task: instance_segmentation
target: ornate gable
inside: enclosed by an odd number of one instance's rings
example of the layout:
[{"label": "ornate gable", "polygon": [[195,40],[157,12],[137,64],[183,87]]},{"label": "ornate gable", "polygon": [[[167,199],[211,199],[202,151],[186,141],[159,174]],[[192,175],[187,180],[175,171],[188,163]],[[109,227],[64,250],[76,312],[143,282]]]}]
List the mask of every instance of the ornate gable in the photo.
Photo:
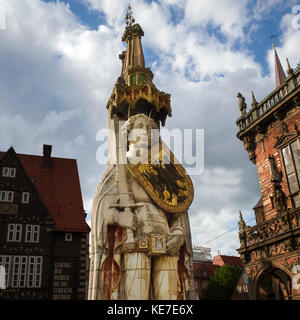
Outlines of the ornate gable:
[{"label": "ornate gable", "polygon": [[299,136],[299,132],[296,125],[295,126],[293,131],[289,132],[286,130],[284,130],[284,132],[282,136],[280,137],[276,137],[277,141],[274,147],[274,148],[279,149],[283,148],[285,146],[291,142],[293,140]]}]

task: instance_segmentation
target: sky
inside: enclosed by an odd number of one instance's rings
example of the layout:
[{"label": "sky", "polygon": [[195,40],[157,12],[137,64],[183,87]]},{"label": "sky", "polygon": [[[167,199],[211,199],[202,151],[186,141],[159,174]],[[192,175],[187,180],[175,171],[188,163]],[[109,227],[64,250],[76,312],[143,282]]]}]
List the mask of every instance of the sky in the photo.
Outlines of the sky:
[{"label": "sky", "polygon": [[[239,246],[238,229],[228,232],[237,226],[240,209],[249,225],[255,224],[253,208],[260,198],[260,192],[255,165],[251,163],[241,141],[236,138],[237,128],[235,122],[239,115],[236,96],[239,91],[246,97],[247,105],[251,105],[251,90],[259,102],[275,89],[274,68],[274,55],[270,36],[276,34],[277,52],[286,71],[285,58],[289,58],[291,66],[295,67],[300,60],[298,45],[300,41],[300,19],[296,5],[300,4],[293,0],[155,0],[134,0],[131,4],[135,19],[142,27],[145,34],[142,40],[146,64],[154,72],[154,82],[158,89],[171,94],[173,117],[167,119],[166,129],[204,129],[204,172],[193,177],[195,196],[189,212],[193,244],[211,248],[213,256],[219,253],[233,255]],[[85,210],[89,224],[94,193],[106,166],[97,163],[96,154],[100,142],[96,140],[97,132],[107,126],[107,117],[106,103],[121,70],[121,62],[117,56],[125,49],[121,39],[125,26],[125,14],[129,0],[43,0],[0,0],[0,151],[6,151],[12,145],[17,153],[42,155],[42,144],[53,144],[53,156],[77,159]]]}]

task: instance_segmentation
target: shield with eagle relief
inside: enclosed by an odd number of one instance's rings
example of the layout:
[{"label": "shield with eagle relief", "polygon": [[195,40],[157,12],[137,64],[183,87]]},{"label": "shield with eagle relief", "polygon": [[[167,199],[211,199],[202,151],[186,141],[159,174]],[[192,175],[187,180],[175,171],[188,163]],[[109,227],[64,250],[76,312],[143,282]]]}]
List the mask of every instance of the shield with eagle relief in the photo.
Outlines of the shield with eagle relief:
[{"label": "shield with eagle relief", "polygon": [[173,213],[185,212],[189,207],[193,201],[194,191],[191,179],[181,164],[176,159],[168,147],[162,142],[158,146],[149,149],[148,153],[142,155],[137,163],[128,163],[127,165],[129,170],[138,180],[155,203],[164,210]]}]

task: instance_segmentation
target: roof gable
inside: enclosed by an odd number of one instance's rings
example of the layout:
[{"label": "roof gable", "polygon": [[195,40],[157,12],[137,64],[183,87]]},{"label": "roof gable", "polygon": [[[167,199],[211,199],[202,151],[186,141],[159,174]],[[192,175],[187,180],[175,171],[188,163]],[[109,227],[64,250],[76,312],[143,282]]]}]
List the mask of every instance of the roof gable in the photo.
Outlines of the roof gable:
[{"label": "roof gable", "polygon": [[[76,160],[74,159],[57,158],[53,157],[51,159],[51,169],[42,169],[42,156],[29,155],[21,154],[17,154],[21,164],[24,168],[27,174],[29,179],[33,181],[33,184],[55,222],[54,230],[68,232],[88,232],[88,227],[85,220],[85,214],[83,206],[80,184]],[[2,161],[5,154],[0,152],[0,161]]]},{"label": "roof gable", "polygon": [[214,273],[220,266],[209,263],[204,263],[194,262],[193,264],[193,268],[195,277],[204,279],[208,280],[212,277]]},{"label": "roof gable", "polygon": [[[2,174],[2,169],[0,172],[0,189],[3,190],[18,192],[28,192],[31,194],[30,198],[33,199],[34,205],[36,207],[38,207],[40,219],[41,218],[47,219],[48,222],[54,223],[53,219],[50,214],[42,200],[34,185],[32,181],[28,176],[27,173],[13,147],[10,147],[6,153],[0,153],[0,168],[3,167],[16,168],[16,174],[14,178],[8,177],[4,177]],[[7,207],[14,206],[15,208],[14,213],[19,214],[24,214],[23,209],[20,210],[21,203],[2,203]],[[28,203],[30,204],[26,204],[27,209],[31,210],[33,203]]]},{"label": "roof gable", "polygon": [[213,260],[213,264],[217,265],[222,266],[226,264],[229,264],[235,266],[242,267],[242,263],[240,257],[232,256],[220,255],[216,255]]}]

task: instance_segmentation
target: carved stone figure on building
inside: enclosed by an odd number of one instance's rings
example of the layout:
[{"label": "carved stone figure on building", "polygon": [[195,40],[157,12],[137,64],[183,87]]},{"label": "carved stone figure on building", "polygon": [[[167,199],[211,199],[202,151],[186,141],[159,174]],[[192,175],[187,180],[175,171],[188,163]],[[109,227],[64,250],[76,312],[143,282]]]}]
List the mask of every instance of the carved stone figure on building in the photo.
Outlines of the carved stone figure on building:
[{"label": "carved stone figure on building", "polygon": [[245,96],[244,98],[240,92],[239,91],[237,95],[238,101],[238,106],[240,111],[242,115],[246,114],[246,111],[247,105],[245,101]]},{"label": "carved stone figure on building", "polygon": [[272,190],[270,194],[269,195],[272,203],[272,207],[278,211],[279,213],[285,211],[287,207],[286,197],[283,191],[282,190],[281,185],[275,182],[273,182],[272,185]]},{"label": "carved stone figure on building", "polygon": [[282,178],[281,174],[278,170],[276,163],[276,160],[274,156],[272,156],[269,154],[268,158],[270,166],[270,178],[271,182],[275,182],[280,183]]}]

